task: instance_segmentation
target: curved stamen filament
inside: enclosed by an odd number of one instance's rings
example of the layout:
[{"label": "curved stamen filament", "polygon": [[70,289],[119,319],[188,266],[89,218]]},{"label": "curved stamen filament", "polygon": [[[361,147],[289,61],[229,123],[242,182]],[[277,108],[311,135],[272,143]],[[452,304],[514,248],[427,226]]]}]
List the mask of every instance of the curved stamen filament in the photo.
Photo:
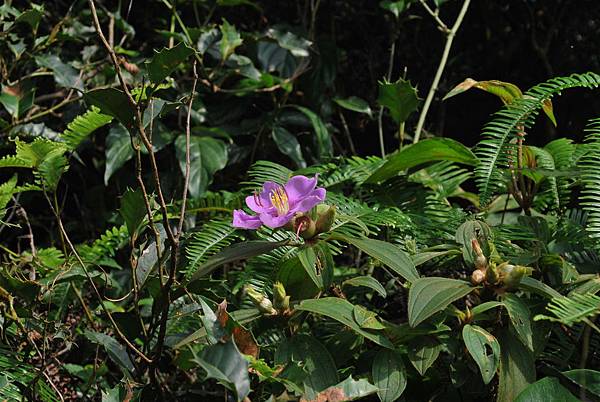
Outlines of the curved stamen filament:
[{"label": "curved stamen filament", "polygon": [[287,194],[283,187],[278,187],[270,192],[270,198],[272,205],[276,208],[278,215],[282,215],[286,214],[289,210],[289,202]]}]

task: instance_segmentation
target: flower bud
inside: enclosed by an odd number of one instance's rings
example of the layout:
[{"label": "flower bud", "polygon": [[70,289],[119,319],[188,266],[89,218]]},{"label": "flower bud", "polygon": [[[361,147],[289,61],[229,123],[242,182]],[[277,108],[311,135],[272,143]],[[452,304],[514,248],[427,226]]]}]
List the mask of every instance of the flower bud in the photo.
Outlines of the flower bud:
[{"label": "flower bud", "polygon": [[318,215],[316,223],[316,232],[317,234],[326,232],[330,230],[334,222],[336,213],[336,205],[328,206],[322,204],[318,206],[320,207],[322,206],[327,208],[318,208],[317,211]]},{"label": "flower bud", "polygon": [[471,278],[471,282],[475,285],[481,284],[486,278],[486,272],[478,269],[477,269],[472,272]]},{"label": "flower bud", "polygon": [[299,236],[305,239],[309,239],[313,238],[316,234],[316,226],[315,221],[308,216],[304,214],[298,214],[293,218],[293,222],[292,224],[294,232]]},{"label": "flower bud", "polygon": [[499,279],[501,280],[504,285],[508,288],[514,287],[518,285],[523,277],[528,275],[531,273],[532,269],[528,267],[517,265],[517,266],[509,264],[508,262],[504,262],[498,266]]},{"label": "flower bud", "polygon": [[259,310],[264,313],[272,315],[277,314],[277,311],[273,307],[272,302],[265,296],[249,285],[246,288],[246,292],[248,296]]},{"label": "flower bud", "polygon": [[277,310],[281,312],[285,311],[289,309],[290,296],[286,296],[286,290],[281,282],[275,282],[273,289],[273,295],[274,299],[273,301],[273,305]]},{"label": "flower bud", "polygon": [[474,262],[475,268],[478,270],[484,270],[487,268],[488,262],[486,257],[485,256],[477,239],[472,239],[471,243],[472,245],[473,251],[475,252],[476,256]]}]

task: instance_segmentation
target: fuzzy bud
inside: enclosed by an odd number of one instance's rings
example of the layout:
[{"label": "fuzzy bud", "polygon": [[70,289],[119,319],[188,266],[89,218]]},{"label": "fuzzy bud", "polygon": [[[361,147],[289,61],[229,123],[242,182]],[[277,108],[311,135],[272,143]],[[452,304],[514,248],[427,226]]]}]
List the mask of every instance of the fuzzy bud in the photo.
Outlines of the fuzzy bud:
[{"label": "fuzzy bud", "polygon": [[336,205],[328,206],[322,204],[318,206],[320,207],[322,206],[326,208],[318,208],[317,212],[318,215],[316,223],[316,232],[317,234],[326,232],[330,230],[334,222],[336,213]]},{"label": "fuzzy bud", "polygon": [[272,303],[266,296],[259,292],[251,286],[246,286],[246,292],[248,296],[259,310],[264,313],[272,315],[277,314],[277,311],[273,307]]},{"label": "fuzzy bud", "polygon": [[484,270],[484,272],[487,268],[488,264],[487,258],[485,256],[477,239],[472,239],[471,242],[474,253],[475,252],[476,256],[474,262],[475,268],[478,270]]},{"label": "fuzzy bud", "polygon": [[471,277],[471,281],[474,285],[478,285],[484,282],[486,278],[486,272],[477,269],[473,271]]},{"label": "fuzzy bud", "polygon": [[517,286],[520,282],[523,277],[528,275],[531,273],[532,269],[528,267],[517,265],[517,266],[509,264],[508,262],[504,262],[498,266],[498,270],[499,278],[502,282],[507,288],[511,288]]},{"label": "fuzzy bud", "polygon": [[275,282],[273,289],[273,295],[274,299],[273,301],[273,305],[279,312],[285,311],[289,309],[290,296],[286,296],[286,290],[281,282]]}]

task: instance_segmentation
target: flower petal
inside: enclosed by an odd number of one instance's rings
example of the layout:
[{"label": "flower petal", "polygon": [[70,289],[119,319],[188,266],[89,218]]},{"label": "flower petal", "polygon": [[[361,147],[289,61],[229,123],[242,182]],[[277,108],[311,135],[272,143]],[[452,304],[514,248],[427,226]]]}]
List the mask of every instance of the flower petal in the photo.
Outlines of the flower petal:
[{"label": "flower petal", "polygon": [[250,215],[242,210],[233,210],[233,220],[232,224],[234,227],[248,229],[257,229],[263,224],[258,216]]},{"label": "flower petal", "polygon": [[289,198],[290,204],[293,204],[298,199],[306,196],[316,187],[317,181],[317,176],[310,178],[305,176],[299,175],[298,176],[294,176],[285,184],[284,188]]},{"label": "flower petal", "polygon": [[261,213],[259,216],[263,224],[271,228],[277,228],[283,226],[291,220],[294,214],[291,211],[284,215],[280,215],[265,213]]},{"label": "flower petal", "polygon": [[315,206],[323,202],[326,196],[326,190],[323,188],[316,188],[307,196],[299,200],[295,203],[290,211],[294,213],[297,212],[307,212]]},{"label": "flower petal", "polygon": [[266,205],[261,198],[260,195],[253,195],[251,196],[247,196],[245,200],[247,206],[253,211],[257,213],[260,213],[265,212],[270,209],[270,202],[269,200],[269,205]]}]

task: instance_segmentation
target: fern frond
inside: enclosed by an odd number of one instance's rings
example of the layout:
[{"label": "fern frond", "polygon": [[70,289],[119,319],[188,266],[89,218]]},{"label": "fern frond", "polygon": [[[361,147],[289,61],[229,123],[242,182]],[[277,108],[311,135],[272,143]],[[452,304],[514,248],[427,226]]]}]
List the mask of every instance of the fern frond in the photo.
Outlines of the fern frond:
[{"label": "fern frond", "polygon": [[[544,182],[547,183],[546,187],[543,192],[538,194],[535,200],[539,206],[539,201],[550,197],[550,205],[543,205],[544,209],[559,209],[561,204],[557,181],[557,177],[551,176],[545,178]],[[532,151],[536,158],[537,165],[541,168],[549,171],[553,171],[557,169],[555,161],[552,154],[546,149],[532,146],[528,148]]]},{"label": "fern frond", "polygon": [[538,315],[533,319],[538,320],[543,320],[556,321],[569,326],[580,322],[584,322],[598,330],[590,320],[600,312],[600,297],[593,294],[584,294],[572,293],[567,297],[553,298],[546,308],[548,312],[552,313],[554,317],[542,315]]},{"label": "fern frond", "polygon": [[115,255],[116,251],[128,244],[129,239],[129,235],[126,224],[113,227],[104,233],[90,245],[82,245],[78,247],[80,253],[84,261],[88,261],[93,262],[107,257],[111,257]]},{"label": "fern frond", "polygon": [[218,252],[223,248],[229,246],[239,235],[236,230],[231,224],[230,220],[225,221],[211,221],[202,226],[200,230],[191,234],[189,238],[186,242],[185,250],[186,260],[185,274],[186,278],[191,277],[196,271],[196,269],[210,257]]},{"label": "fern frond", "polygon": [[250,168],[248,172],[248,181],[241,183],[244,187],[244,191],[249,190],[254,190],[262,187],[263,183],[266,181],[273,181],[280,184],[285,184],[292,175],[294,173],[289,169],[276,163],[268,161],[256,161]]},{"label": "fern frond", "polygon": [[600,238],[600,118],[598,119],[592,119],[589,123],[586,129],[587,135],[586,134],[587,153],[580,159],[580,165],[583,171],[582,179],[583,187],[581,198],[581,205],[588,214],[587,225],[587,229],[592,237],[596,238]]},{"label": "fern frond", "polygon": [[67,129],[58,138],[65,143],[69,150],[74,150],[94,131],[112,121],[112,117],[101,113],[99,109],[93,106],[92,108],[82,115],[77,116],[76,118],[67,125]]},{"label": "fern frond", "polygon": [[514,156],[516,152],[514,141],[522,130],[526,130],[532,126],[538,113],[546,100],[566,89],[576,87],[596,88],[600,83],[600,75],[589,72],[582,74],[574,74],[568,77],[557,77],[535,86],[526,92],[522,99],[517,99],[512,103],[507,105],[495,114],[493,118],[483,129],[483,138],[476,147],[475,152],[480,162],[475,170],[476,181],[480,194],[481,204],[486,205],[494,194],[503,188],[505,181],[501,170],[514,166]]},{"label": "fern frond", "polygon": [[[561,170],[566,170],[571,169],[575,166],[577,147],[572,140],[565,138],[560,138],[545,145],[544,148],[546,150],[552,155],[556,169]],[[573,178],[566,176],[558,176],[556,179],[559,203],[559,208],[563,209],[569,203],[571,194],[570,188],[575,181]]]}]

